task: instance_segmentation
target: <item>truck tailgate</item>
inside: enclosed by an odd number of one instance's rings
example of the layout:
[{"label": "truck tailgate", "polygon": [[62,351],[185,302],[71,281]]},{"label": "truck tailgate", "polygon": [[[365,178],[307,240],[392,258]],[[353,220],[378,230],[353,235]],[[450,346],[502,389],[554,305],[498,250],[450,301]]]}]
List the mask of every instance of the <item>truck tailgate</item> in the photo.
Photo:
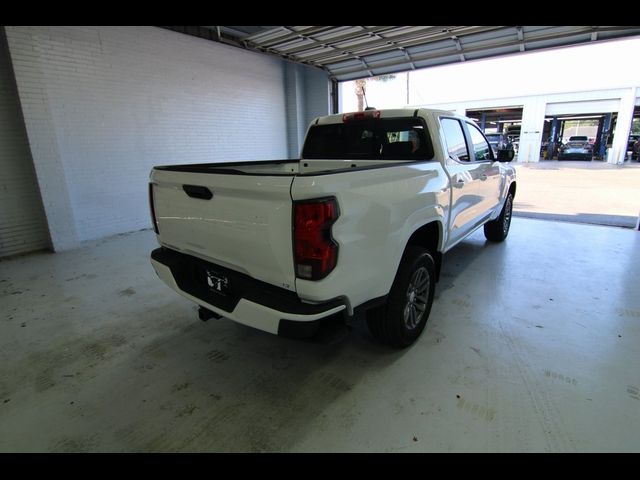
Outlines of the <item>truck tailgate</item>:
[{"label": "truck tailgate", "polygon": [[[162,245],[203,259],[245,274],[262,281],[294,291],[295,287],[292,240],[292,204],[290,189],[293,177],[284,175],[244,175],[217,173],[196,173],[153,169],[151,177],[156,218],[159,232],[158,240]],[[204,198],[209,196],[206,189],[212,194],[211,198]]]}]

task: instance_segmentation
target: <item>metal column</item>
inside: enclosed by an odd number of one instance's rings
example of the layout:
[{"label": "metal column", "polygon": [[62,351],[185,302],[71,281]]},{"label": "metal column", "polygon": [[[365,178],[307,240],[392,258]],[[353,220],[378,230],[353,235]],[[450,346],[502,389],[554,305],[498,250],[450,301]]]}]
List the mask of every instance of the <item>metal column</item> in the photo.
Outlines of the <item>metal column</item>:
[{"label": "metal column", "polygon": [[604,159],[605,159],[607,144],[607,138],[611,125],[612,113],[608,113],[605,117],[600,138],[600,143],[599,156]]},{"label": "metal column", "polygon": [[331,79],[330,87],[331,89],[330,96],[331,94],[331,114],[335,114],[338,113],[339,107],[339,96],[338,98],[339,92],[338,83],[335,79]]},{"label": "metal column", "polygon": [[548,153],[548,158],[549,160],[553,159],[554,147],[557,142],[556,137],[558,121],[557,117],[553,117],[552,122],[551,132],[548,138],[548,145],[547,149]]}]

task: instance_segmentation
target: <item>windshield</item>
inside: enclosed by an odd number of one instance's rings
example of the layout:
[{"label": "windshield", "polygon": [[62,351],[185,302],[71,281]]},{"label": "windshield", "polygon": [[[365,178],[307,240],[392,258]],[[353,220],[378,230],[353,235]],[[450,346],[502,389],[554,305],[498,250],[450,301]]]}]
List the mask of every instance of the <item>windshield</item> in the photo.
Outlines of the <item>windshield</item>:
[{"label": "windshield", "polygon": [[304,159],[374,159],[427,160],[433,158],[433,150],[426,127],[422,119],[415,117],[407,118],[353,120],[337,124],[317,125],[310,127],[305,142],[302,154]]}]

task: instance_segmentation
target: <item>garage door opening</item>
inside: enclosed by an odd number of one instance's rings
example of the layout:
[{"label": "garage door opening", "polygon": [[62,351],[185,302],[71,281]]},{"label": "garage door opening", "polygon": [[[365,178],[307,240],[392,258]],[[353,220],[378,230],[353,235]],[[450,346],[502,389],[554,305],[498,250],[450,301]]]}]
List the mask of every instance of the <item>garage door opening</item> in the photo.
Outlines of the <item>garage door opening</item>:
[{"label": "garage door opening", "polygon": [[500,142],[507,141],[513,145],[516,156],[518,152],[522,120],[523,106],[518,106],[484,109],[467,109],[465,115],[474,120],[478,124],[485,134],[490,143],[496,148]]},{"label": "garage door opening", "polygon": [[632,152],[640,135],[640,112],[637,106],[634,113],[628,141],[625,162],[619,165],[606,162],[611,155],[618,118],[618,112],[605,112],[553,115],[546,116],[542,133],[542,143],[539,163],[525,164],[515,164],[519,178],[519,191],[514,203],[514,215],[528,217],[633,228],[637,228],[640,199],[636,193],[640,182],[640,161]]}]

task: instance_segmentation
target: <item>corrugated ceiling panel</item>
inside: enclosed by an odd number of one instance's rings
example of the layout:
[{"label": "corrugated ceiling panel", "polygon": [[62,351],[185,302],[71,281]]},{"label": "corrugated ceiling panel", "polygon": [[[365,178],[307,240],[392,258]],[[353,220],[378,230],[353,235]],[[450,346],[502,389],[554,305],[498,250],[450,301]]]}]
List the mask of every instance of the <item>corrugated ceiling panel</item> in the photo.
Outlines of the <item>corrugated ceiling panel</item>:
[{"label": "corrugated ceiling panel", "polygon": [[[280,55],[288,59],[323,68],[338,80],[365,77],[383,71],[387,73],[411,69],[413,64],[419,68],[516,53],[524,46],[525,51],[581,44],[589,42],[640,35],[640,26],[473,26],[316,26],[240,27],[227,27],[241,34],[242,30],[249,34],[235,39],[237,45]],[[203,27],[213,29],[217,27]]]}]

